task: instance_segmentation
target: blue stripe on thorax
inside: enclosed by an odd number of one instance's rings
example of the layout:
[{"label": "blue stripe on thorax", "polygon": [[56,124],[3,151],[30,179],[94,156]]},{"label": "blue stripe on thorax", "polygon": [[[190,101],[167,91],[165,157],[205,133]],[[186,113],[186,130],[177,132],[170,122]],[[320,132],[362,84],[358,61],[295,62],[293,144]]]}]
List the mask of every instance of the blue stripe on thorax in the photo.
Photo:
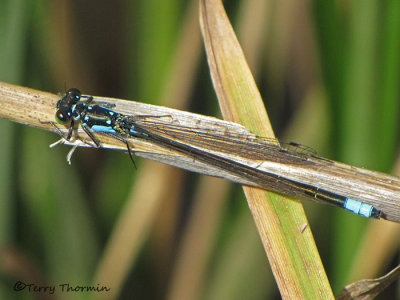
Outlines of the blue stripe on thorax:
[{"label": "blue stripe on thorax", "polygon": [[98,125],[94,125],[90,128],[93,130],[98,132],[115,133],[117,132],[113,129],[113,128],[109,126]]}]

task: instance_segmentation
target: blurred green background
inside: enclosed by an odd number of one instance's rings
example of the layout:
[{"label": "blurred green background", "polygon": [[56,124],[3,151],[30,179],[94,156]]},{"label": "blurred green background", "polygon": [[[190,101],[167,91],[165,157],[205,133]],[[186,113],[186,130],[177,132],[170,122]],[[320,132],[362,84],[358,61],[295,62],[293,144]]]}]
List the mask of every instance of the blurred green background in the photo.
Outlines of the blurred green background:
[{"label": "blurred green background", "polygon": [[[14,284],[18,281],[39,286],[56,285],[56,299],[83,299],[116,297],[120,299],[272,299],[280,297],[240,186],[137,159],[138,170],[134,169],[126,155],[120,152],[79,148],[69,167],[64,158],[69,149],[64,145],[51,149],[47,146],[59,138],[53,134],[0,119],[0,299],[49,299],[48,292],[14,291]],[[399,144],[400,2],[396,0],[306,1],[229,0],[224,4],[257,82],[277,136],[286,141],[294,141],[313,147],[320,156],[388,173],[393,172]],[[212,87],[198,23],[198,1],[156,0],[141,1],[1,0],[0,5],[0,80],[56,93],[74,87],[86,94],[136,100],[220,117],[217,101]],[[320,253],[335,294],[353,279],[355,260],[362,240],[367,238],[365,228],[372,222],[328,206],[304,203]],[[61,292],[60,284],[68,283],[72,286],[108,286],[113,282],[112,292]],[[396,251],[388,251],[375,276],[381,276],[397,263]],[[367,257],[366,265],[375,259],[374,252],[387,245],[376,244]],[[395,287],[385,295],[395,298]],[[398,241],[395,237],[391,247],[396,250]]]}]

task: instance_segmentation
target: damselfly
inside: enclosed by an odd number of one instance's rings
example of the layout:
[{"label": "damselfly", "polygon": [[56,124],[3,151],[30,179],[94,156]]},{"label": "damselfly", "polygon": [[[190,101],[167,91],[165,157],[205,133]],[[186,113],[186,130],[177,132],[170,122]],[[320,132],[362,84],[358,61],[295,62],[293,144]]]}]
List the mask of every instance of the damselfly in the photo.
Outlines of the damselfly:
[{"label": "damselfly", "polygon": [[248,137],[244,137],[238,134],[227,132],[205,130],[201,128],[181,126],[176,124],[169,124],[160,122],[155,119],[169,116],[154,116],[128,115],[117,112],[103,105],[92,104],[93,97],[81,95],[80,91],[76,89],[70,89],[57,103],[56,121],[61,124],[69,126],[67,137],[52,123],[56,127],[59,134],[67,141],[71,140],[75,124],[78,122],[97,148],[101,146],[95,135],[97,133],[110,136],[125,143],[132,162],[134,163],[131,147],[127,139],[132,138],[138,138],[180,153],[203,163],[236,175],[245,179],[259,187],[287,195],[321,202],[340,207],[365,217],[378,218],[385,218],[383,212],[373,206],[357,200],[352,199],[320,187],[316,184],[310,184],[298,181],[251,166],[241,163],[223,155],[233,153],[246,157],[286,164],[301,164],[306,165],[310,163],[307,155],[300,151],[294,151],[281,147],[277,140]]}]

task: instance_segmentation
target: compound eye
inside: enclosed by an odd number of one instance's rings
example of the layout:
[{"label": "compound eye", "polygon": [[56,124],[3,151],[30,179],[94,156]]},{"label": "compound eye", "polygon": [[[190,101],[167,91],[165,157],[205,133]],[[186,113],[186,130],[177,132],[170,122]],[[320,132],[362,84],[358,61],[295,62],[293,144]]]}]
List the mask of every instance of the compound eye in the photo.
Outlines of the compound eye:
[{"label": "compound eye", "polygon": [[69,121],[69,117],[60,110],[57,110],[55,117],[57,122],[60,124],[65,124]]},{"label": "compound eye", "polygon": [[74,103],[76,103],[80,100],[81,96],[81,92],[77,89],[76,88],[72,88],[67,91],[68,96],[72,99],[74,99]]}]

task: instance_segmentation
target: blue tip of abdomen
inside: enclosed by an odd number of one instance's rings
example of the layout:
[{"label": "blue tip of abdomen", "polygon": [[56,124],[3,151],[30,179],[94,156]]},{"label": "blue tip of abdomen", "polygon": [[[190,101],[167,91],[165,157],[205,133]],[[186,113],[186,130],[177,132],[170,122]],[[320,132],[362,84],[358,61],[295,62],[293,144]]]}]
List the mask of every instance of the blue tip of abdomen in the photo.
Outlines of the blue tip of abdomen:
[{"label": "blue tip of abdomen", "polygon": [[374,208],[374,207],[368,204],[355,200],[347,198],[344,205],[344,208],[356,214],[363,216],[367,218],[371,217],[371,214]]}]

